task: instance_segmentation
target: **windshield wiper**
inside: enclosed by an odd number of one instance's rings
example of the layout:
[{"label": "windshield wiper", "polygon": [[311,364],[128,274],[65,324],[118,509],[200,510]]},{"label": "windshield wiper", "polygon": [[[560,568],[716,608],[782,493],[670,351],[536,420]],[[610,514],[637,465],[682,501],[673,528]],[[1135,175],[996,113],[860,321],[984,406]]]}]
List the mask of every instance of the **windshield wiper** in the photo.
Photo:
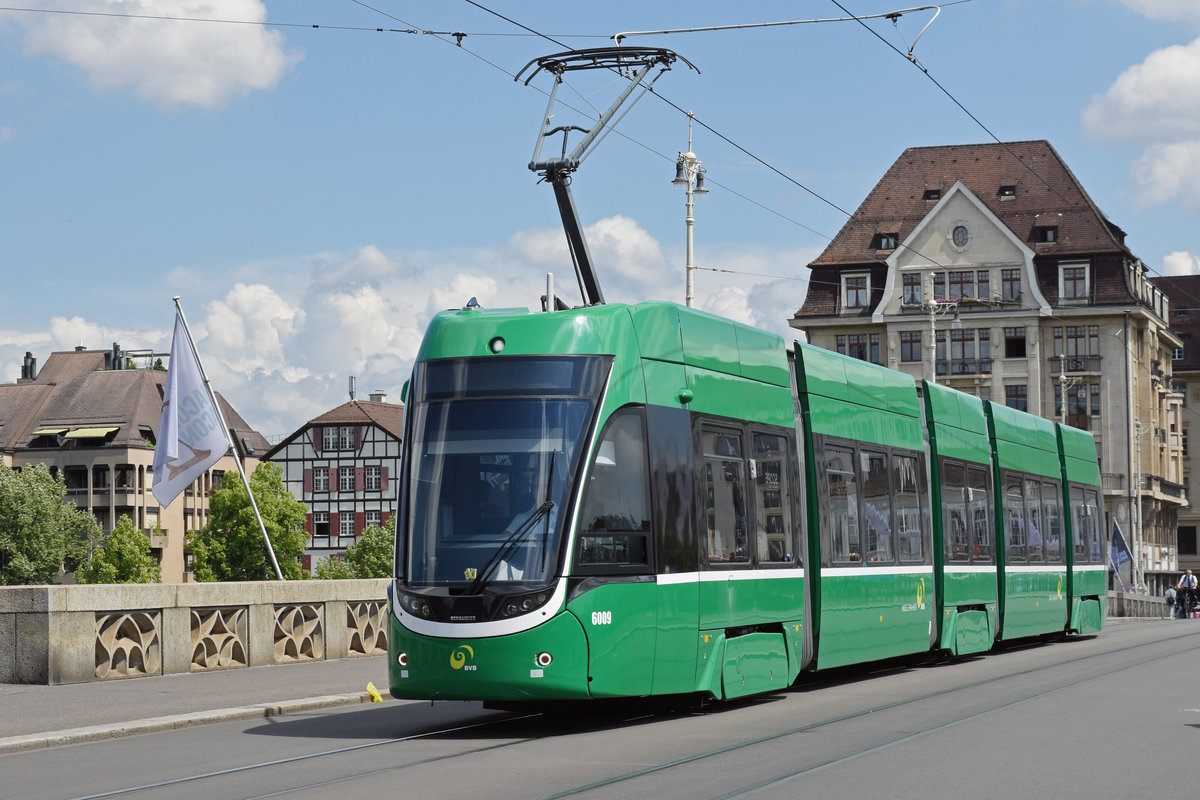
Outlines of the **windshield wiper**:
[{"label": "windshield wiper", "polygon": [[531,511],[527,518],[511,533],[497,549],[479,572],[467,591],[468,596],[476,594],[486,585],[487,576],[503,561],[508,559],[520,544],[522,538],[532,530],[539,519],[550,511],[554,505],[553,501],[547,497],[547,500]]}]

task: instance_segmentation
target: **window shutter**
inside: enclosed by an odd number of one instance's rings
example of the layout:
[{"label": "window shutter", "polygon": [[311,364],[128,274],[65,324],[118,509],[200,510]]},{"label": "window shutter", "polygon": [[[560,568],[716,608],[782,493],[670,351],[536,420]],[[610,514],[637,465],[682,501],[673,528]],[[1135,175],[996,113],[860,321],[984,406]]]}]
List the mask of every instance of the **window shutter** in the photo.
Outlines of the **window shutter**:
[{"label": "window shutter", "polygon": [[310,512],[306,514],[305,526],[305,530],[310,537],[314,534],[314,523],[313,514]]},{"label": "window shutter", "polygon": [[313,483],[312,468],[304,469],[303,478],[303,491],[306,495],[312,493],[313,489]]},{"label": "window shutter", "polygon": [[386,494],[389,490],[389,485],[388,481],[389,469],[387,466],[383,466],[381,470],[381,481],[380,490]]},{"label": "window shutter", "polygon": [[360,450],[362,439],[362,426],[354,426],[354,449],[356,453]]},{"label": "window shutter", "polygon": [[313,438],[312,442],[314,451],[319,452],[323,450],[323,428],[319,426],[315,426],[311,429]]},{"label": "window shutter", "polygon": [[363,467],[355,467],[354,490],[357,491],[362,491],[365,485],[364,480],[364,471]]},{"label": "window shutter", "polygon": [[307,572],[311,572],[312,567],[311,562],[311,558],[312,558],[310,554],[301,554],[301,560],[302,568]]},{"label": "window shutter", "polygon": [[355,536],[361,536],[365,527],[365,513],[361,511],[356,511],[354,516],[355,520]]},{"label": "window shutter", "polygon": [[338,512],[332,510],[329,514],[329,534],[331,537],[335,537],[339,535],[339,531]]},{"label": "window shutter", "polygon": [[388,511],[381,511],[381,527],[385,527],[392,514],[392,513]]}]

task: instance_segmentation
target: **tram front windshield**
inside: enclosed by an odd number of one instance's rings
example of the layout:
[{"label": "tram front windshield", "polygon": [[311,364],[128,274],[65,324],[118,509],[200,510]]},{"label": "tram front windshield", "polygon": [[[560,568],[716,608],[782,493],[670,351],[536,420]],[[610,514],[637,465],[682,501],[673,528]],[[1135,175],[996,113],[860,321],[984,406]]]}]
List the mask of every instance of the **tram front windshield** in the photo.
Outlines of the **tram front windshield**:
[{"label": "tram front windshield", "polygon": [[403,573],[406,584],[415,587],[447,587],[452,591],[481,591],[490,586],[513,588],[546,586],[555,578],[570,492],[601,387],[611,360],[590,355],[437,360],[419,365],[414,383]]}]

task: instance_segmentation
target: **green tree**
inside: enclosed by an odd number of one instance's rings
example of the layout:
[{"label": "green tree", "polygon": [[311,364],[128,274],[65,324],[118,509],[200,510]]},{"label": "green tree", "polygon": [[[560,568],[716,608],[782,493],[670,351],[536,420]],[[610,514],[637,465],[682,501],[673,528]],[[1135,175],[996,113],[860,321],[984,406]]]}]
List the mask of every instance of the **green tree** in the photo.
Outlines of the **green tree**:
[{"label": "green tree", "polygon": [[[275,577],[270,559],[244,485],[241,481],[223,480],[220,487],[211,492],[209,522],[202,529],[187,533],[186,551],[194,557],[194,575],[197,581],[269,580]],[[305,547],[307,535],[303,527],[307,511],[306,506],[291,495],[283,484],[281,466],[263,461],[249,478],[258,507],[282,573],[286,579],[299,579],[305,577],[299,558]]]},{"label": "green tree", "polygon": [[101,546],[95,549],[90,555],[75,571],[76,580],[80,583],[161,583],[161,568],[151,554],[149,541],[143,533],[136,529],[128,516],[122,515],[114,529]]},{"label": "green tree", "polygon": [[51,476],[47,465],[34,465],[18,471],[0,467],[0,585],[54,583],[68,562],[84,556],[89,546],[100,534],[99,525],[90,513],[78,510],[73,504],[65,504],[66,488],[61,478]]},{"label": "green tree", "polygon": [[349,546],[344,555],[335,555],[317,562],[316,577],[322,579],[387,578],[393,574],[395,529],[395,517],[391,516],[384,526],[370,526],[365,529],[359,541]]},{"label": "green tree", "polygon": [[349,547],[346,554],[346,559],[354,568],[356,578],[385,578],[393,575],[395,548],[395,518],[393,514],[383,526],[370,526],[365,529],[359,541]]}]

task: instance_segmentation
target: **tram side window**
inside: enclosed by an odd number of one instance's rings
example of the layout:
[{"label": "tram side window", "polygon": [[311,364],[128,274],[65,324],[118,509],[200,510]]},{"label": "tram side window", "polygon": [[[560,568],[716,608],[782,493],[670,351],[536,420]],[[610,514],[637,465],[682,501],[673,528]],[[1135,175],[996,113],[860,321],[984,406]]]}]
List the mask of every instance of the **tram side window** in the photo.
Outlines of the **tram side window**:
[{"label": "tram side window", "polygon": [[858,492],[852,452],[835,448],[825,448],[825,469],[828,488],[826,527],[831,531],[832,541],[831,555],[834,563],[861,563],[862,558],[859,540],[858,517]]},{"label": "tram side window", "polygon": [[1042,518],[1045,538],[1045,556],[1047,563],[1060,564],[1064,562],[1061,505],[1061,492],[1059,484],[1046,482],[1042,486],[1043,512]]},{"label": "tram side window", "polygon": [[1009,474],[1005,479],[1004,511],[1005,515],[1005,561],[1010,562],[1025,562],[1027,557],[1027,549],[1024,502],[1021,477]]},{"label": "tram side window", "polygon": [[748,563],[749,559],[742,436],[735,432],[705,430],[702,435],[704,454],[704,475],[706,534],[707,555],[710,563]]},{"label": "tram side window", "polygon": [[972,525],[972,558],[978,562],[992,562],[994,556],[992,540],[992,527],[990,518],[991,508],[991,499],[987,472],[983,468],[971,467],[968,471],[968,496],[969,512]]},{"label": "tram side window", "polygon": [[1094,563],[1102,563],[1104,559],[1101,539],[1100,518],[1100,510],[1098,492],[1089,489],[1086,493],[1085,508],[1086,512],[1090,561]]},{"label": "tram side window", "polygon": [[1039,481],[1032,479],[1025,479],[1025,499],[1027,558],[1029,562],[1042,562],[1044,558],[1044,526],[1041,519],[1041,485]]},{"label": "tram side window", "polygon": [[645,433],[641,413],[627,412],[613,419],[607,427],[596,450],[579,518],[579,564],[586,566],[613,566],[632,571],[650,566],[650,511]]},{"label": "tram side window", "polygon": [[1085,526],[1084,494],[1082,488],[1073,485],[1069,490],[1071,521],[1073,559],[1075,563],[1086,563],[1088,559],[1088,544]]},{"label": "tram side window", "polygon": [[962,465],[952,462],[944,462],[941,471],[941,490],[943,502],[943,529],[945,557],[948,562],[967,562],[970,558],[970,548],[969,531],[967,523],[966,488],[964,484],[965,471]]},{"label": "tram side window", "polygon": [[756,466],[756,475],[754,479],[754,490],[756,494],[756,525],[757,557],[759,562],[791,562],[796,558],[791,514],[792,494],[789,476],[787,456],[790,450],[788,438],[782,436],[755,432],[753,436],[753,454]]},{"label": "tram side window", "polygon": [[886,454],[866,451],[860,451],[859,456],[860,476],[862,484],[866,547],[866,561],[876,565],[895,562],[891,521],[890,495]]},{"label": "tram side window", "polygon": [[922,484],[924,473],[918,467],[918,458],[911,456],[893,455],[893,508],[895,520],[894,528],[897,533],[897,549],[901,563],[921,563],[925,560],[924,532],[929,527],[923,524],[923,501],[924,488]]}]

